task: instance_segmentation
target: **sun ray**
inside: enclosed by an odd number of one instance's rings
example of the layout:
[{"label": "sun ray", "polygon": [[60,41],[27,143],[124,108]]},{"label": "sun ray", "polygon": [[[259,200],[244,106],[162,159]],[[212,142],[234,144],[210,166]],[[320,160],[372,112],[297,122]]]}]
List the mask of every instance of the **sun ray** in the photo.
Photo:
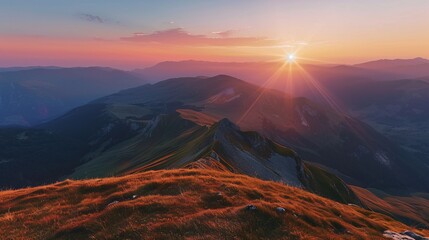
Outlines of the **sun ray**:
[{"label": "sun ray", "polygon": [[290,116],[292,115],[293,109],[293,100],[294,88],[293,84],[294,84],[292,64],[288,64],[287,77],[285,81],[286,81],[284,92],[288,92],[290,96],[284,99],[285,103],[285,107],[286,113]]},{"label": "sun ray", "polygon": [[260,92],[258,95],[249,107],[238,120],[236,124],[240,124],[245,118],[253,108],[263,95],[268,89],[269,85],[278,79],[278,78],[284,69],[284,68],[287,64],[288,63],[283,63],[265,82],[258,90]]},{"label": "sun ray", "polygon": [[343,113],[343,109],[337,104],[334,98],[334,97],[331,96],[327,90],[325,90],[323,86],[309,73],[300,65],[301,64],[296,63],[295,64],[300,72],[306,77],[306,80],[310,81],[310,83],[318,92],[324,99],[329,105],[331,108],[340,113]]},{"label": "sun ray", "polygon": [[316,79],[312,77],[312,75],[307,72],[303,67],[296,63],[296,65],[301,72],[305,75],[310,82],[316,89],[332,109],[341,115],[345,121],[345,123],[359,138],[364,139],[367,141],[371,141],[372,137],[366,133],[368,132],[360,126],[356,124],[353,124],[353,119],[349,117],[346,111],[344,111],[342,107],[336,102],[334,97],[332,97],[329,93]]},{"label": "sun ray", "polygon": [[325,64],[330,65],[338,65],[338,63],[334,62],[327,61],[311,58],[300,57],[296,59],[303,60],[305,62],[312,62]]}]

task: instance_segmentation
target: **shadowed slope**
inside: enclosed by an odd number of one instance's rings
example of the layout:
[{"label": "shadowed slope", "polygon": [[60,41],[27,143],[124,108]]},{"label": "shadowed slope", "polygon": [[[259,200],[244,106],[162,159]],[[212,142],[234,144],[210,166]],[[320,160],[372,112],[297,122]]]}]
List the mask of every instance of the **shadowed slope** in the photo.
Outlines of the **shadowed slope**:
[{"label": "shadowed slope", "polygon": [[80,68],[33,68],[4,72],[0,72],[0,125],[34,125],[46,121],[63,114],[73,108],[105,95],[113,93],[120,90],[140,85],[145,82],[137,77],[127,72],[109,68],[93,67]]},{"label": "shadowed slope", "polygon": [[[410,155],[366,124],[343,113],[311,101],[305,98],[292,98],[279,91],[267,89],[262,89],[256,86],[226,75],[219,75],[211,78],[179,78],[166,80],[159,83],[126,90],[97,100],[96,103],[113,104],[157,104],[161,106],[176,103],[177,109],[181,109],[180,104],[194,107],[195,112],[201,112],[209,116],[203,119],[199,113],[195,114],[202,124],[210,122],[212,117],[220,119],[227,118],[238,125],[243,129],[257,131],[263,135],[285,146],[293,148],[304,158],[310,161],[318,162],[339,172],[350,182],[363,187],[378,187],[386,190],[397,189],[413,189],[426,190],[429,182],[421,163],[413,164],[406,160]],[[186,111],[183,115],[191,120],[190,111]]]}]

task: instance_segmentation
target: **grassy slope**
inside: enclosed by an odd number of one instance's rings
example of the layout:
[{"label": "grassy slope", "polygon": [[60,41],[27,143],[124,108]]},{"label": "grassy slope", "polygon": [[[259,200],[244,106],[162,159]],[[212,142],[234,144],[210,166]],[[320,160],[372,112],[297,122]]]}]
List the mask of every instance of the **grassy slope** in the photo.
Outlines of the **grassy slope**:
[{"label": "grassy slope", "polygon": [[325,197],[344,203],[352,203],[356,204],[361,205],[361,201],[356,195],[348,186],[348,185],[339,178],[333,174],[323,170],[309,163],[305,162],[303,169],[305,177],[304,180],[305,186],[312,192]]},{"label": "grassy slope", "polygon": [[412,225],[429,227],[429,195],[424,193],[418,193],[412,194],[408,196],[396,196],[387,194],[380,191],[372,191],[358,187],[354,186],[350,186],[353,190],[367,207],[375,211],[390,215],[395,218],[399,220]]},{"label": "grassy slope", "polygon": [[[388,217],[356,207],[344,205],[286,185],[221,171],[186,169],[153,171],[121,177],[75,181],[69,180],[46,186],[0,192],[0,235],[5,239],[262,239],[382,239],[381,233],[387,229],[398,231],[410,228]],[[244,210],[247,204],[254,204],[258,208],[254,211]],[[286,208],[286,213],[276,213],[275,208],[279,206]],[[120,201],[115,204],[109,204],[115,201]]]}]

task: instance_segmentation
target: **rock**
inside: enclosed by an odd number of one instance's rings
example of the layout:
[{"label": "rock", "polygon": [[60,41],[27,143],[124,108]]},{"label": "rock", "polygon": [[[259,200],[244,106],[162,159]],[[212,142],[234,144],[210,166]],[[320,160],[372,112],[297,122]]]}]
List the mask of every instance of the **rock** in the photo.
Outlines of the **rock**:
[{"label": "rock", "polygon": [[285,208],[280,207],[276,207],[276,211],[279,213],[285,213],[286,212]]},{"label": "rock", "polygon": [[212,151],[210,155],[210,157],[214,159],[219,162],[220,162],[220,159],[217,153]]},{"label": "rock", "polygon": [[384,237],[396,240],[429,240],[429,238],[426,238],[415,233],[411,231],[405,231],[401,233],[394,232],[389,230],[385,230],[383,234]]},{"label": "rock", "polygon": [[411,231],[408,230],[403,232],[400,234],[408,236],[416,240],[429,240],[429,238],[424,237],[415,233]]},{"label": "rock", "polygon": [[257,209],[257,207],[251,204],[250,204],[246,206],[246,210],[248,210],[253,211]]},{"label": "rock", "polygon": [[114,201],[112,202],[107,205],[108,206],[109,206],[119,203],[119,201]]},{"label": "rock", "polygon": [[358,205],[349,203],[348,206],[358,207],[359,208],[363,208],[359,206]]}]

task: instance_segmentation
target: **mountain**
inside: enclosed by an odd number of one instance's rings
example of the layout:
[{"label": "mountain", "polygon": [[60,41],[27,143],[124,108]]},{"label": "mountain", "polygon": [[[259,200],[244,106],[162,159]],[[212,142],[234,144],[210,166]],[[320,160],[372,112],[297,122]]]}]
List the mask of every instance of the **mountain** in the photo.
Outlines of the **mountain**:
[{"label": "mountain", "polygon": [[[358,67],[343,65],[318,65],[306,63],[298,63],[301,68],[296,67],[296,64],[288,64],[281,62],[216,62],[187,60],[174,62],[175,61],[162,62],[150,67],[142,69],[137,69],[132,72],[152,82],[156,82],[171,78],[186,77],[213,76],[223,74],[236,77],[257,85],[262,85],[274,75],[279,79],[293,78],[297,84],[307,79],[309,74],[316,77],[319,80],[369,80],[367,79],[391,80],[398,79],[396,74],[387,73]],[[280,84],[271,86],[273,88],[284,89],[284,85]],[[300,86],[296,86],[298,90]],[[307,74],[302,71],[305,70]]]},{"label": "mountain", "polygon": [[[350,183],[364,187],[373,187],[385,190],[394,189],[417,189],[424,190],[427,180],[425,176],[426,168],[424,164],[363,123],[346,115],[322,106],[303,98],[291,98],[278,91],[267,90],[258,98],[261,88],[227,76],[218,76],[211,78],[189,78],[173,79],[124,91],[98,100],[90,104],[74,110],[62,117],[40,126],[50,132],[81,143],[89,143],[86,152],[97,152],[95,156],[88,154],[81,161],[87,164],[75,170],[74,177],[108,176],[125,172],[127,164],[146,162],[161,158],[172,151],[170,148],[160,148],[167,144],[167,147],[190,143],[179,138],[183,132],[189,134],[188,124],[195,125],[211,124],[225,117],[236,123],[245,131],[254,130],[282,145],[292,148],[304,159],[324,165],[329,171],[338,175]],[[164,124],[173,128],[168,132],[162,127],[154,137],[164,137],[156,140],[148,138],[145,128],[161,120],[166,121],[162,114],[172,115],[173,122]],[[187,156],[192,153],[186,145],[182,147],[187,150],[185,155],[176,155],[172,166],[178,166],[178,159],[196,157]],[[176,111],[180,113],[180,121],[177,121]],[[202,150],[191,145],[194,152]],[[128,160],[132,163],[123,164],[123,160]],[[131,146],[137,146],[135,154]],[[274,106],[285,106],[280,109]],[[152,143],[158,143],[154,148]],[[125,159],[120,159],[122,153]],[[188,120],[185,125],[183,119]],[[145,159],[141,157],[143,151]]]},{"label": "mountain", "polygon": [[304,159],[324,165],[350,183],[356,184],[364,187],[372,187],[386,189],[418,189],[425,190],[428,182],[426,175],[427,167],[422,162],[418,161],[408,152],[402,149],[377,132],[369,126],[345,114],[303,98],[292,98],[279,91],[263,89],[240,80],[224,75],[209,78],[183,78],[166,80],[153,85],[147,85],[127,90],[99,99],[94,103],[139,105],[143,104],[157,105],[161,108],[187,109],[183,115],[191,119],[202,118],[208,119],[213,118],[218,120],[225,117],[236,123],[244,130],[253,130],[283,145],[294,149]]},{"label": "mountain", "polygon": [[[261,88],[229,76],[222,75],[213,77],[185,78],[172,79],[127,90],[104,97],[77,108],[58,118],[32,128],[0,128],[0,172],[0,183],[3,188],[45,184],[68,178],[79,179],[129,175],[155,170],[185,168],[196,168],[215,169],[285,183],[343,203],[352,203],[363,206],[374,206],[360,200],[372,197],[357,195],[348,184],[377,188],[392,194],[413,191],[425,191],[427,170],[423,162],[417,161],[413,155],[390,141],[367,125],[345,114],[303,98],[293,98],[279,91]],[[408,221],[409,217],[393,208],[387,210],[380,207],[377,211],[386,213],[395,212],[394,218]],[[414,222],[425,223],[414,218]]]},{"label": "mountain", "polygon": [[0,68],[0,72],[11,72],[25,70],[42,69],[60,69],[63,67],[49,66],[30,66],[26,67],[4,67]]},{"label": "mountain", "polygon": [[14,187],[22,187],[38,185],[55,182],[61,177],[69,173],[78,163],[76,163],[83,153],[85,145],[76,141],[40,129],[18,128],[0,128],[0,189]]},{"label": "mountain", "polygon": [[426,193],[418,193],[398,195],[392,195],[376,189],[364,189],[354,186],[350,186],[359,198],[368,209],[388,215],[407,224],[415,226],[428,228],[429,224],[429,203],[429,195]]},{"label": "mountain", "polygon": [[90,67],[88,68],[39,68],[15,71],[0,72],[0,125],[19,125],[30,126],[51,119],[60,115],[75,107],[105,95],[113,93],[119,90],[140,85],[144,82],[141,79],[129,73],[109,68]]},{"label": "mountain", "polygon": [[356,84],[371,82],[388,81],[403,79],[406,74],[400,74],[348,65],[317,65],[306,62],[289,63],[279,62],[244,62],[240,63],[236,62],[218,62],[196,61],[191,61],[166,62],[162,62],[150,67],[143,69],[138,69],[132,72],[154,84],[165,79],[181,77],[198,77],[213,76],[222,74],[236,77],[250,83],[268,88],[282,91],[297,97],[302,96],[322,104],[330,104],[334,100],[340,107],[347,108],[341,105],[341,99],[337,99],[334,93],[339,91],[344,88],[348,88],[352,87]]},{"label": "mountain", "polygon": [[397,74],[399,76],[403,78],[414,78],[425,77],[429,76],[429,60],[422,58],[415,58],[413,59],[385,59],[367,62],[355,65],[354,66],[361,68],[370,69],[384,72],[389,73]]},{"label": "mountain", "polygon": [[402,79],[404,80],[369,82],[362,82],[351,85],[347,85],[337,86],[336,89],[331,89],[332,94],[338,99],[349,109],[351,114],[370,125],[387,136],[391,140],[407,149],[417,157],[429,162],[429,150],[427,142],[429,141],[429,108],[427,103],[429,102],[429,83],[423,79]]},{"label": "mountain", "polygon": [[[235,76],[252,81],[258,81],[260,77],[271,73],[279,66],[278,63],[256,62],[216,62],[202,61],[189,60],[185,61],[173,61],[161,62],[153,66],[142,69],[135,69],[133,72],[152,82],[156,82],[171,78],[182,77],[214,76],[221,74],[225,74]],[[249,78],[250,76],[254,76],[253,78]]]},{"label": "mountain", "polygon": [[[76,109],[60,118],[40,126],[44,129],[5,129],[3,135],[4,140],[0,145],[5,151],[0,154],[1,159],[6,159],[2,164],[1,186],[11,186],[16,187],[47,183],[66,177],[77,179],[123,175],[139,172],[153,170],[178,168],[190,165],[219,165],[222,169],[268,180],[272,180],[303,188],[338,201],[359,204],[359,200],[342,180],[330,173],[301,159],[294,151],[262,137],[257,132],[243,132],[226,118],[211,125],[202,125],[184,118],[172,108],[167,111],[158,112],[157,106],[145,106],[90,104]],[[42,149],[39,145],[46,146],[51,152]]]},{"label": "mountain", "polygon": [[410,234],[429,235],[428,230],[419,230],[395,221],[387,216],[363,209],[359,207],[341,204],[290,186],[231,173],[225,171],[194,169],[152,171],[118,177],[78,181],[68,180],[45,186],[0,192],[0,233],[8,239],[186,239],[356,239],[384,239],[388,236],[402,236],[404,240]]}]

